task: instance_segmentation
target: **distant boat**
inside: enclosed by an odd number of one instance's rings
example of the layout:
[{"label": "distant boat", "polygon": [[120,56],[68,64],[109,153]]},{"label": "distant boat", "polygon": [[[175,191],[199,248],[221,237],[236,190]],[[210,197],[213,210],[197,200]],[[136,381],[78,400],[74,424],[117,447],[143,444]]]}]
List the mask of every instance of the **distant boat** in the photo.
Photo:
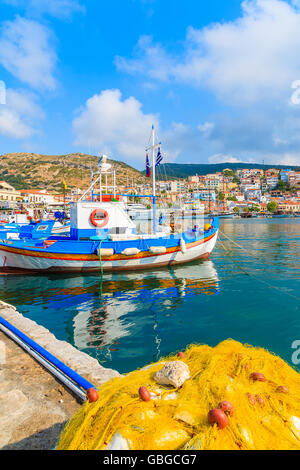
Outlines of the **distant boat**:
[{"label": "distant boat", "polygon": [[39,240],[48,238],[52,233],[53,227],[56,221],[52,220],[53,221],[43,221],[20,226],[16,224],[6,224],[0,225],[0,241],[7,244],[11,243],[11,240]]},{"label": "distant boat", "polygon": [[217,216],[221,219],[232,219],[236,217],[235,214],[221,214]]},{"label": "distant boat", "polygon": [[290,218],[291,216],[292,215],[286,214],[272,214],[272,218]]}]

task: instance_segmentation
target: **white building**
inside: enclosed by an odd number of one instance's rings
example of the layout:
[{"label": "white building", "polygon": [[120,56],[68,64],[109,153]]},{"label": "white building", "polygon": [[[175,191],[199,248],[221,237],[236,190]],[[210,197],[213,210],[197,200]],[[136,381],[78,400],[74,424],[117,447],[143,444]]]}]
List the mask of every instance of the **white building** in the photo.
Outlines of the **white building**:
[{"label": "white building", "polygon": [[278,176],[271,176],[266,178],[266,182],[267,186],[271,189],[275,189],[277,185],[279,180]]},{"label": "white building", "polygon": [[184,192],[185,188],[185,183],[179,180],[175,180],[177,181],[171,181],[170,184],[170,189],[171,193],[177,193]]}]

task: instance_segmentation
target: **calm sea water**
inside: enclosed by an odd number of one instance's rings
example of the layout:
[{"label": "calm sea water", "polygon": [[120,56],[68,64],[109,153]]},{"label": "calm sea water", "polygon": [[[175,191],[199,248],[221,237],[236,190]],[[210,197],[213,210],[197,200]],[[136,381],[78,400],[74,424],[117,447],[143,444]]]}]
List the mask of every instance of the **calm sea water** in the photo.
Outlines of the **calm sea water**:
[{"label": "calm sea water", "polygon": [[218,243],[209,261],[195,263],[171,269],[166,268],[137,274],[105,275],[102,283],[99,275],[79,276],[0,276],[0,298],[15,305],[21,313],[43,325],[56,335],[58,339],[65,340],[99,360],[103,365],[124,372],[130,371],[162,356],[183,349],[190,343],[205,343],[213,346],[225,339],[229,338],[264,347],[278,354],[290,363],[292,356],[292,343],[300,337],[300,219],[281,219],[229,220],[222,219],[220,229],[229,237],[244,248],[243,250],[230,242],[220,233],[227,250]]}]

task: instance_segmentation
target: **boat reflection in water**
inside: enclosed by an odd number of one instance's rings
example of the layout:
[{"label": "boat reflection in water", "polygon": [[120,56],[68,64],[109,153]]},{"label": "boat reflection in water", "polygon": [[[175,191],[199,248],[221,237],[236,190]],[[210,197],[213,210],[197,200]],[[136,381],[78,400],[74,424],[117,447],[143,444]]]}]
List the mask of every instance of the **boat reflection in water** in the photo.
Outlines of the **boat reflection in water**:
[{"label": "boat reflection in water", "polygon": [[[219,291],[217,273],[211,260],[202,263],[174,269],[167,269],[156,271],[149,275],[137,276],[133,274],[118,276],[118,280],[112,279],[103,283],[102,304],[100,308],[79,312],[74,318],[74,344],[80,349],[95,348],[106,349],[107,354],[116,348],[120,339],[131,334],[131,327],[137,327],[137,317],[131,322],[124,321],[126,315],[130,315],[143,306],[151,311],[153,316],[153,327],[156,331],[159,325],[156,316],[157,310],[152,308],[152,303],[159,304],[160,310],[177,309],[184,301],[184,297],[198,294],[213,295]],[[159,340],[155,334],[156,342]]]},{"label": "boat reflection in water", "polygon": [[[199,296],[213,296],[219,292],[219,285],[217,273],[212,261],[208,260],[203,262],[196,262],[176,268],[162,268],[152,272],[117,274],[105,274],[102,281],[100,275],[66,277],[52,276],[30,276],[26,277],[9,276],[0,278],[0,294],[2,299],[15,305],[20,312],[46,327],[59,339],[67,341],[101,361],[105,365],[122,371],[129,370],[158,358],[161,353],[161,341],[166,343],[164,354],[175,349],[170,338],[173,328],[179,329],[177,323],[187,316],[184,305],[188,298]],[[192,317],[197,312],[189,312]]]}]

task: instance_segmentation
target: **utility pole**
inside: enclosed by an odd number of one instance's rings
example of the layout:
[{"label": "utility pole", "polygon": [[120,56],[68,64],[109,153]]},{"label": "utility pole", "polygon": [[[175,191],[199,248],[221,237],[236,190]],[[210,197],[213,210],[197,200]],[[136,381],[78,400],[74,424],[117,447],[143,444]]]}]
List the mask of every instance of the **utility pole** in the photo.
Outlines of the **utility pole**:
[{"label": "utility pole", "polygon": [[65,180],[65,165],[64,160],[62,160],[63,168],[63,191],[64,207],[64,214],[66,211],[66,195],[65,188],[66,190],[65,185],[66,185]]}]

